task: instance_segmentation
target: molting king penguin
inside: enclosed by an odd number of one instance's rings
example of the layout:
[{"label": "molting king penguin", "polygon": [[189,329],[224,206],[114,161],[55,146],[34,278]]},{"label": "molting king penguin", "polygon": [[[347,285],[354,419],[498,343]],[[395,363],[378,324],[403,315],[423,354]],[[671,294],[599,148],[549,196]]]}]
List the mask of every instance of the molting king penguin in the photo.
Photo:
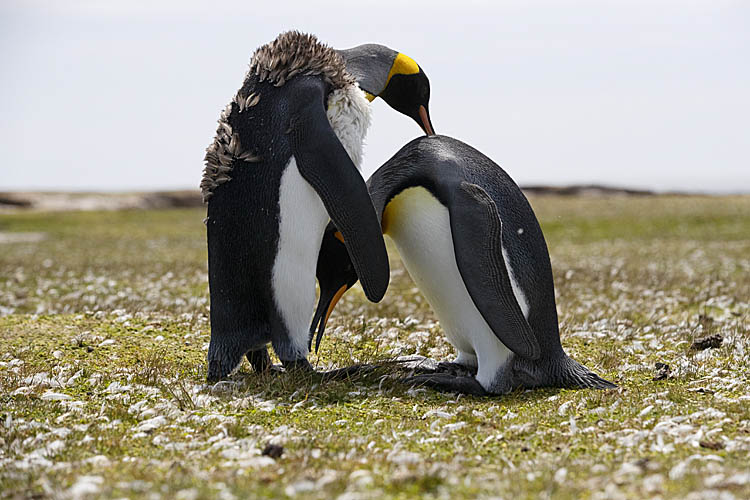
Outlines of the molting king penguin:
[{"label": "molting king penguin", "polygon": [[254,369],[261,372],[271,366],[266,344],[270,342],[285,367],[312,370],[307,360],[308,348],[307,325],[315,303],[315,267],[323,234],[330,217],[344,236],[347,249],[368,298],[378,302],[385,293],[389,279],[388,259],[380,227],[363,178],[359,172],[363,139],[370,122],[369,101],[379,96],[396,109],[416,120],[426,133],[433,133],[428,111],[429,81],[415,61],[382,45],[367,45],[337,52],[313,36],[292,31],[255,50],[242,86],[221,115],[214,142],[207,148],[201,190],[207,207],[207,230],[211,336],[208,354],[208,380],[217,380],[230,374],[246,355]]},{"label": "molting king penguin", "polygon": [[[610,388],[615,387],[566,355],[560,342],[552,272],[546,243],[532,208],[520,189],[503,169],[472,147],[450,137],[433,135],[416,139],[406,145],[372,175],[367,184],[384,233],[393,240],[408,272],[434,310],[447,337],[459,354],[453,363],[441,363],[436,373],[425,373],[406,379],[410,384],[424,384],[438,389],[478,395],[506,393],[518,387],[531,388],[540,386]],[[344,245],[345,236],[331,223],[327,228],[317,266],[321,295],[310,331],[310,342],[317,328],[316,350],[324,331],[326,322],[337,301],[357,280],[357,269],[348,260]]]}]

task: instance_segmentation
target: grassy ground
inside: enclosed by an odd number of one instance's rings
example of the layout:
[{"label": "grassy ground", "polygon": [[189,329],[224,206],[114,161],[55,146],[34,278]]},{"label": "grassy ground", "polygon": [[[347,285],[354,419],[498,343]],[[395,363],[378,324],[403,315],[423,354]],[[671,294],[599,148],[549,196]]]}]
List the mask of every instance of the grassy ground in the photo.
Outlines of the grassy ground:
[{"label": "grassy ground", "polygon": [[[0,221],[0,498],[100,496],[142,498],[240,498],[298,496],[313,498],[497,497],[502,498],[748,498],[750,494],[750,197],[551,198],[531,199],[547,237],[554,268],[563,344],[571,355],[621,387],[612,391],[539,390],[483,400],[402,387],[392,379],[393,368],[351,381],[324,383],[292,376],[256,376],[245,364],[232,381],[205,386],[205,358],[209,337],[205,243],[202,210],[4,214]],[[392,285],[381,304],[368,304],[358,288],[346,295],[333,317],[319,356],[310,357],[319,367],[417,354],[448,360],[453,355],[434,317],[394,255]],[[695,338],[716,333],[724,337],[721,347],[698,352],[689,348]],[[275,459],[261,453],[269,442],[283,446],[283,454]],[[658,381],[656,362],[671,367]]]}]

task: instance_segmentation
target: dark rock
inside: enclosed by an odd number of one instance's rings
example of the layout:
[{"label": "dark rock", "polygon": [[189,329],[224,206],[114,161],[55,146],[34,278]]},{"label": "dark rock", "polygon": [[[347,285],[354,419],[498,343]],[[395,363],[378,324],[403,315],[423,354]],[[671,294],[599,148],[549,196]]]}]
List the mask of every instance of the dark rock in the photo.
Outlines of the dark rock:
[{"label": "dark rock", "polygon": [[635,465],[642,469],[643,470],[647,470],[650,468],[650,464],[651,462],[649,458],[645,457],[644,457],[635,461]]},{"label": "dark rock", "polygon": [[708,394],[710,395],[715,394],[715,391],[713,390],[701,387],[702,388],[692,389],[688,389],[692,392],[694,392],[704,394]]},{"label": "dark rock", "polygon": [[716,442],[700,441],[699,443],[700,447],[709,449],[714,450],[720,450],[725,448],[725,444],[721,442]]},{"label": "dark rock", "polygon": [[262,454],[264,456],[268,456],[274,459],[277,459],[281,457],[284,451],[284,449],[281,445],[269,444],[263,449]]},{"label": "dark rock", "polygon": [[715,334],[704,337],[695,340],[690,347],[691,350],[703,350],[711,348],[716,348],[720,347],[723,341],[723,337],[719,334]]},{"label": "dark rock", "polygon": [[657,362],[655,364],[656,374],[653,380],[655,381],[667,379],[669,377],[671,370],[670,366],[668,364]]}]

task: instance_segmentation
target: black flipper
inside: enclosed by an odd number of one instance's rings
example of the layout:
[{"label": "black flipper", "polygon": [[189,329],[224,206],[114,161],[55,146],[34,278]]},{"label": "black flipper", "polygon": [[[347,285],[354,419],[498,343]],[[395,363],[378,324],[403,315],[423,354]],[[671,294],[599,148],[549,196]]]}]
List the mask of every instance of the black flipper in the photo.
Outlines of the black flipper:
[{"label": "black flipper", "polygon": [[368,299],[374,302],[381,300],[386,291],[389,280],[389,264],[380,224],[366,186],[365,182],[332,129],[326,115],[325,102],[325,87],[322,79],[316,78],[295,86],[295,92],[290,101],[292,115],[289,133],[292,151],[301,175],[315,190],[323,202],[332,220],[343,236],[347,249]]},{"label": "black flipper", "polygon": [[501,237],[502,225],[494,201],[480,186],[465,182],[461,182],[449,207],[452,236],[458,268],[468,291],[475,305],[500,341],[517,355],[529,359],[537,359],[540,355],[540,347],[515,297],[502,253]]},{"label": "black flipper", "polygon": [[415,386],[426,386],[444,392],[449,392],[479,396],[485,396],[489,395],[474,377],[460,376],[455,376],[444,373],[436,373],[432,374],[425,374],[409,377],[403,380],[404,384]]}]

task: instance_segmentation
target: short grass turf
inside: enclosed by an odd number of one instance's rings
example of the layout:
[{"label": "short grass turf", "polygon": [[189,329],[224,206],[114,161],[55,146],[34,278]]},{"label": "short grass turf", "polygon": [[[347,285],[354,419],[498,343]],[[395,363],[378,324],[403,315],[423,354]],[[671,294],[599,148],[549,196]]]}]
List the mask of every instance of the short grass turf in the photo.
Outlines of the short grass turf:
[{"label": "short grass turf", "polygon": [[[750,197],[665,197],[539,198],[531,200],[543,227],[552,257],[563,345],[574,358],[620,386],[610,391],[542,389],[483,399],[406,388],[397,382],[398,370],[390,366],[356,379],[325,383],[291,374],[255,376],[246,363],[230,381],[209,386],[204,381],[209,331],[205,240],[202,210],[0,214],[0,498],[54,497],[201,498],[435,498],[750,498]],[[382,361],[411,353],[449,361],[453,355],[432,312],[393,253],[390,290],[380,304],[368,304],[359,288],[347,293],[334,314],[320,352],[310,358],[319,368]],[[721,347],[699,351],[689,349],[695,338],[721,334]],[[262,454],[268,444],[281,446],[281,456]]]}]

